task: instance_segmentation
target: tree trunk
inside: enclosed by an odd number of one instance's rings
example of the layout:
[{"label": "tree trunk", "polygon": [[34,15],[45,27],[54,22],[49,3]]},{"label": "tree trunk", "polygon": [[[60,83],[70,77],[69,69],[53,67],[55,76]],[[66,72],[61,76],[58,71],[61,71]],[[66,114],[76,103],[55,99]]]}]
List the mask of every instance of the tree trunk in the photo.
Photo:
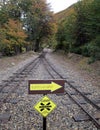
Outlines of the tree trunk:
[{"label": "tree trunk", "polygon": [[35,46],[34,45],[34,50],[35,52],[39,51],[39,39],[36,39]]}]

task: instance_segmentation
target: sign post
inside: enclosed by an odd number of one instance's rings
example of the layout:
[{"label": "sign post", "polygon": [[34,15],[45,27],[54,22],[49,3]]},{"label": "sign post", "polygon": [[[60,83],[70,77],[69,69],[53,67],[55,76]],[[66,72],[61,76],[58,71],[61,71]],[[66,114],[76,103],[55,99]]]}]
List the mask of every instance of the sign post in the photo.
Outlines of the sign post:
[{"label": "sign post", "polygon": [[34,107],[36,111],[38,111],[43,117],[43,130],[46,130],[46,117],[56,108],[56,104],[47,96],[46,95],[37,103],[36,103]]},{"label": "sign post", "polygon": [[[46,130],[46,123],[47,125],[46,121],[46,117],[43,117],[43,130]],[[44,95],[45,97],[45,94]]]},{"label": "sign post", "polygon": [[43,117],[43,130],[46,130],[46,117]]},{"label": "sign post", "polygon": [[39,102],[34,105],[34,109],[40,113],[43,117],[43,130],[46,130],[46,117],[56,108],[56,104],[45,94],[51,94],[64,93],[64,87],[65,81],[63,80],[29,80],[29,85],[28,90],[29,94],[44,94],[44,96]]}]

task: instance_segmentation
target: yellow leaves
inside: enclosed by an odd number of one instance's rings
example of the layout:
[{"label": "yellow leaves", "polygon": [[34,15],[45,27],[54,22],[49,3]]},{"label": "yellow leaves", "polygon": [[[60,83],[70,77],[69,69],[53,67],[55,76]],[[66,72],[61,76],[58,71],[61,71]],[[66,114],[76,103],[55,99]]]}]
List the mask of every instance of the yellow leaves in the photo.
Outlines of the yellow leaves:
[{"label": "yellow leaves", "polygon": [[7,35],[9,35],[9,37],[16,37],[16,32],[15,32],[12,30],[9,31],[11,32],[7,32]]},{"label": "yellow leaves", "polygon": [[19,21],[17,20],[15,21],[11,19],[10,18],[8,22],[9,28],[14,30],[19,29],[21,25]]},{"label": "yellow leaves", "polygon": [[[17,20],[16,21],[11,19],[9,19],[8,24],[5,25],[7,32],[7,36],[9,39],[13,39],[16,40],[17,43],[18,39],[22,39],[24,41],[27,36],[23,30],[22,28],[22,24]],[[19,42],[19,44],[20,44],[20,43]]]},{"label": "yellow leaves", "polygon": [[26,41],[25,40],[27,36],[22,27],[22,23],[21,25],[20,21],[16,20],[17,21],[10,19],[9,19],[8,23],[3,26],[0,31],[0,40],[3,47],[4,48],[5,46],[5,48],[10,50],[11,52],[13,50],[14,52],[14,47],[16,46],[19,47],[17,46],[21,47],[25,45],[26,45]]},{"label": "yellow leaves", "polygon": [[49,23],[50,26],[52,30],[52,31],[54,35],[57,31],[57,24],[55,23]]},{"label": "yellow leaves", "polygon": [[6,39],[3,39],[3,43],[8,44],[10,44],[10,41]]},{"label": "yellow leaves", "polygon": [[23,39],[24,38],[28,37],[27,36],[24,32],[20,31],[21,32],[17,32],[17,36]]},{"label": "yellow leaves", "polygon": [[8,25],[12,28],[16,28],[17,26],[16,25],[16,21],[15,21],[11,19],[9,19]]}]

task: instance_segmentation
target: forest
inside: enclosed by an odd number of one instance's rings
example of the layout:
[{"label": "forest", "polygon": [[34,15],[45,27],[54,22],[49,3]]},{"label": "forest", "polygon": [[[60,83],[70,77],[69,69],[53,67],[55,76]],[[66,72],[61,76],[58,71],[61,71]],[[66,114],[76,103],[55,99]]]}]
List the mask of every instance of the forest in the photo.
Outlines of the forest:
[{"label": "forest", "polygon": [[[68,9],[60,13],[58,13],[58,16],[57,21],[60,16],[60,20],[58,23],[58,29],[56,35],[57,42],[56,49],[61,49],[68,53],[71,52],[71,53],[75,53],[80,54],[84,56],[90,57],[90,62],[94,62],[96,60],[100,60],[100,1],[98,0],[82,0],[75,4]],[[66,18],[65,16],[66,13]]]},{"label": "forest", "polygon": [[51,38],[54,32],[54,25],[53,14],[54,13],[50,12],[49,6],[47,5],[45,0],[2,0],[0,3],[0,53],[1,51],[2,55],[13,56],[11,55],[16,55],[23,52],[23,51],[27,51],[32,50],[37,51],[39,50],[41,46],[40,44],[42,43],[42,44],[46,42],[48,38],[49,40],[51,35]]},{"label": "forest", "polygon": [[100,1],[98,0],[80,0],[69,8],[62,12],[60,12],[61,18],[57,17],[59,14],[54,14],[54,13],[50,11],[50,7],[46,2],[46,0],[1,0],[0,5],[0,53],[5,56],[5,55],[9,56],[16,55],[20,53],[32,50],[37,51],[42,50],[42,48],[46,46],[49,47],[53,47],[53,49],[58,50],[63,50],[68,53],[76,53],[85,56],[90,57],[90,62],[92,62],[96,60],[100,60],[100,42],[99,44],[100,38]]}]

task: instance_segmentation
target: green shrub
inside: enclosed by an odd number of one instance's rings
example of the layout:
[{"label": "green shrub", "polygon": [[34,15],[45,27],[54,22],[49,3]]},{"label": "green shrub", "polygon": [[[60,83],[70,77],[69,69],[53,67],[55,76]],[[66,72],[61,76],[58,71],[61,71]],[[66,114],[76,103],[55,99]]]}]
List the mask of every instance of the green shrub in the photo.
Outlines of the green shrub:
[{"label": "green shrub", "polygon": [[100,60],[100,36],[98,36],[94,39],[96,40],[91,41],[89,45],[88,46],[89,52],[91,57],[95,58],[96,60]]},{"label": "green shrub", "polygon": [[90,56],[89,50],[89,46],[87,44],[81,47],[82,51],[82,55],[85,56]]}]

